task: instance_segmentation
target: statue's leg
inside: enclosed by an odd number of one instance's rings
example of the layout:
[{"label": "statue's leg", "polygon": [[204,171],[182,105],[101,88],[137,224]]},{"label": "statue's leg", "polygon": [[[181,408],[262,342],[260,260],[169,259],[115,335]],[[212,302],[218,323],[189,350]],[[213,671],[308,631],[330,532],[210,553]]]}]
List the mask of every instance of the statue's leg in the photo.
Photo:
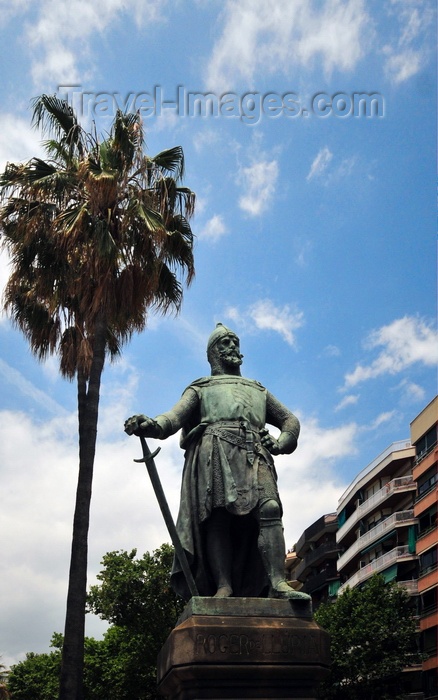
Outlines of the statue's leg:
[{"label": "statue's leg", "polygon": [[259,509],[259,518],[260,528],[258,541],[258,545],[264,566],[270,580],[271,586],[271,596],[279,598],[292,598],[311,599],[308,595],[295,590],[291,588],[285,579],[285,546],[281,516],[280,506],[275,500],[271,499],[262,503]]},{"label": "statue's leg", "polygon": [[232,560],[232,549],[230,532],[231,524],[231,515],[227,512],[225,508],[215,508],[212,513],[206,524],[208,561],[213,578],[217,587],[217,591],[214,597],[230,597],[233,593],[231,580]]}]

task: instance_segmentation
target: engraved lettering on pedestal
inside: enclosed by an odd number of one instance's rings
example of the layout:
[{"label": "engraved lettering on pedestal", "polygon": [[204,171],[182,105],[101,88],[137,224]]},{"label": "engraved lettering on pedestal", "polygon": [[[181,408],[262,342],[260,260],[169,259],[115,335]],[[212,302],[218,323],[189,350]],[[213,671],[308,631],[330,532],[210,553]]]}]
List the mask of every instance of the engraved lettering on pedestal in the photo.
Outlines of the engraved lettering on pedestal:
[{"label": "engraved lettering on pedestal", "polygon": [[211,656],[215,654],[241,656],[257,655],[261,652],[264,656],[286,656],[299,659],[318,656],[319,647],[317,638],[312,634],[301,635],[284,632],[273,632],[269,634],[257,635],[250,637],[245,634],[234,633],[230,634],[223,633],[218,635],[214,634],[205,635],[197,633],[195,643],[195,655]]}]

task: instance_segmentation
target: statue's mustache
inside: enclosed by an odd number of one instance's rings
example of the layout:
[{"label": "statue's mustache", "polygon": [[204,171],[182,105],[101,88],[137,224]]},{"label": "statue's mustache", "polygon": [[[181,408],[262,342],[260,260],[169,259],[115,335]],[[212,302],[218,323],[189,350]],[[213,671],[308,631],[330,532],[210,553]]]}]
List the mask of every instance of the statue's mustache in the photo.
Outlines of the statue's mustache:
[{"label": "statue's mustache", "polygon": [[219,352],[219,356],[221,359],[228,356],[234,356],[242,360],[244,356],[236,350],[223,350]]}]

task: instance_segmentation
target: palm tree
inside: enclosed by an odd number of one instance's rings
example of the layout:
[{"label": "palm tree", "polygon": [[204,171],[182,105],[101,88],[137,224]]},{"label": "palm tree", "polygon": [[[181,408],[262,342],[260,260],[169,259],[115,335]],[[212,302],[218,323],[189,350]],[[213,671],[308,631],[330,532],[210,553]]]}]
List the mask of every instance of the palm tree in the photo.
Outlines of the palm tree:
[{"label": "palm tree", "polygon": [[6,685],[8,674],[6,670],[4,665],[0,663],[0,700],[9,700],[10,696]]},{"label": "palm tree", "polygon": [[5,289],[4,306],[38,358],[43,359],[49,354],[58,354],[62,376],[77,380],[79,451],[79,472],[74,519],[60,690],[60,700],[82,700],[82,688],[88,529],[101,377],[106,356],[115,358],[134,332],[145,328],[149,309],[163,313],[180,310],[183,293],[183,282],[190,283],[194,275],[193,235],[188,221],[194,210],[195,194],[180,184],[184,169],[183,151],[179,146],[150,157],[143,152],[144,135],[139,115],[117,112],[110,133],[100,142],[96,134],[84,132],[69,104],[53,96],[42,95],[33,101],[33,124],[50,137],[44,143],[47,159],[34,158],[23,164],[8,164],[0,179],[3,206],[0,212],[1,245],[8,251],[12,261],[12,271]]}]

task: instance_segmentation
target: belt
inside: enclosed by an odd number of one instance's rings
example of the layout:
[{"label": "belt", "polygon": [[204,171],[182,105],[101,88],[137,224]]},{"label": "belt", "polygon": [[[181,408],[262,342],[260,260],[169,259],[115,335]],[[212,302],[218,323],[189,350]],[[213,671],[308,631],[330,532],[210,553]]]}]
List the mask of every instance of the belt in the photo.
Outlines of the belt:
[{"label": "belt", "polygon": [[[231,422],[219,422],[208,425],[205,431],[205,435],[210,434],[237,446],[246,449],[247,453],[247,459],[252,467],[255,457],[254,452],[258,450],[260,443],[254,441],[254,436],[259,434],[259,429],[255,428],[246,420]],[[241,437],[226,429],[228,426],[245,430],[245,437]]]}]

